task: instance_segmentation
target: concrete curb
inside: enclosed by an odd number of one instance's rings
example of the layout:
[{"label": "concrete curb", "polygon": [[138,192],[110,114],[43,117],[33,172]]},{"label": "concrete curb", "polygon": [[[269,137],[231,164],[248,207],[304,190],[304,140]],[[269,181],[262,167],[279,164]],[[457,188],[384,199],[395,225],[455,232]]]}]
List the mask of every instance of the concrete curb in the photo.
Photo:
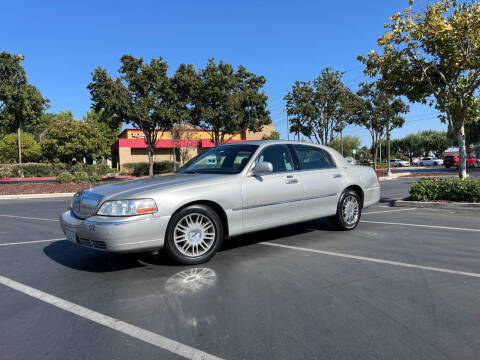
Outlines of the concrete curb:
[{"label": "concrete curb", "polygon": [[392,173],[392,175],[390,177],[386,176],[381,176],[379,177],[379,181],[387,181],[394,180],[408,176],[412,174],[409,172],[403,172],[401,173]]},{"label": "concrete curb", "polygon": [[412,208],[423,208],[446,209],[454,209],[475,210],[480,210],[480,203],[448,202],[427,202],[404,200],[395,200],[391,202],[394,204],[392,205],[397,207]]},{"label": "concrete curb", "polygon": [[55,198],[68,197],[74,197],[72,196],[76,193],[48,193],[44,194],[27,194],[1,195],[0,197],[0,201],[3,200],[10,200],[31,199]]}]

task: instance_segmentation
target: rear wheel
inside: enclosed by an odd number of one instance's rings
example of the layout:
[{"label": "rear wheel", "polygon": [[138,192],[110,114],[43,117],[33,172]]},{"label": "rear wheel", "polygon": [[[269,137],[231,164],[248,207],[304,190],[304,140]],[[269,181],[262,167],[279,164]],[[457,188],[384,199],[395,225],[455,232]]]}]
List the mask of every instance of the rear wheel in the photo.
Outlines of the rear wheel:
[{"label": "rear wheel", "polygon": [[203,263],[209,261],[215,254],[221,245],[224,235],[221,220],[217,213],[210,208],[204,205],[193,205],[180,210],[173,215],[167,228],[165,245],[165,249],[170,257],[176,262],[185,265],[190,265]]},{"label": "rear wheel", "polygon": [[337,208],[337,213],[331,219],[334,226],[340,230],[352,230],[357,227],[361,217],[362,204],[359,196],[354,190],[346,189],[340,199]]}]

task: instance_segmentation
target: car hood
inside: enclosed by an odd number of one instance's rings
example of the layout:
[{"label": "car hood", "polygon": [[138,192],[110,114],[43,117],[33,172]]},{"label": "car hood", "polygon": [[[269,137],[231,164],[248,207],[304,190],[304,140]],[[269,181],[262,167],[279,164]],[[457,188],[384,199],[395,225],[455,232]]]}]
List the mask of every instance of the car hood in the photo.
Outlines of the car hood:
[{"label": "car hood", "polygon": [[100,186],[87,190],[90,192],[102,196],[104,200],[113,198],[117,199],[126,198],[135,198],[135,194],[138,194],[150,191],[154,191],[171,187],[176,187],[188,184],[189,187],[196,183],[200,185],[202,184],[228,175],[208,174],[177,174],[179,175],[163,176],[155,176],[132,180],[126,180]]}]

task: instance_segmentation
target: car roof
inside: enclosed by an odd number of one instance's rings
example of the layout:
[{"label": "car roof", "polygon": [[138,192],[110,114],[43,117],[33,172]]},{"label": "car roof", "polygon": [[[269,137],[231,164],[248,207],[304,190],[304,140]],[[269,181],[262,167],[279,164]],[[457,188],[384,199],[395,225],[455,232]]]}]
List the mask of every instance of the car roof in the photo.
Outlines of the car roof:
[{"label": "car roof", "polygon": [[260,146],[276,144],[288,144],[307,145],[316,146],[324,148],[327,148],[332,149],[327,146],[326,146],[319,144],[312,143],[299,141],[287,140],[250,140],[246,141],[243,141],[232,143],[223,144],[222,146],[233,146],[246,145],[244,144],[251,145],[256,145]]}]

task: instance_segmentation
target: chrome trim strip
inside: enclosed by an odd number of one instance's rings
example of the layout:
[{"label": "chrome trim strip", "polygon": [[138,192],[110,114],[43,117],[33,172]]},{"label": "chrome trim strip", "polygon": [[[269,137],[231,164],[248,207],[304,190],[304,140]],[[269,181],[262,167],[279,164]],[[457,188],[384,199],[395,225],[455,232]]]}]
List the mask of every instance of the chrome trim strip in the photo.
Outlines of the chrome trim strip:
[{"label": "chrome trim strip", "polygon": [[251,209],[277,205],[295,202],[313,200],[322,198],[333,197],[337,195],[337,193],[333,193],[324,195],[317,196],[298,199],[288,200],[276,202],[249,206],[247,207],[235,208],[231,210],[233,211],[246,210]]},{"label": "chrome trim strip", "polygon": [[108,226],[115,225],[113,226],[120,225],[126,225],[134,223],[139,223],[161,219],[158,217],[149,217],[151,218],[135,219],[123,221],[115,221],[111,222],[105,221],[85,220],[83,222],[87,225],[95,225]]}]

